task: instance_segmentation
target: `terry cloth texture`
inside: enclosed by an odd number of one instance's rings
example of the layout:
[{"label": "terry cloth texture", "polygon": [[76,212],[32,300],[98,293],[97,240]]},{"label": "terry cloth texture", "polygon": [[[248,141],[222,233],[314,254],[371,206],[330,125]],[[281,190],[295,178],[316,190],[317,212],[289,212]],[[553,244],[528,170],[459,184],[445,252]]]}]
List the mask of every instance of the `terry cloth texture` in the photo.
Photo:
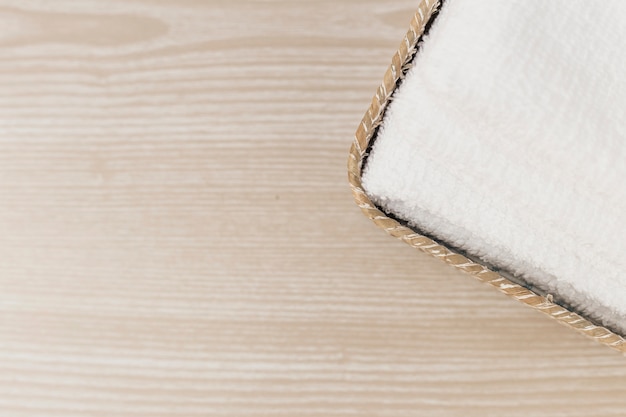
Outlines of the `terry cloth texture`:
[{"label": "terry cloth texture", "polygon": [[373,202],[427,234],[510,273],[589,318],[626,334],[626,17],[626,1],[550,0],[447,0],[425,39],[406,77],[394,95],[365,166],[362,184]]}]

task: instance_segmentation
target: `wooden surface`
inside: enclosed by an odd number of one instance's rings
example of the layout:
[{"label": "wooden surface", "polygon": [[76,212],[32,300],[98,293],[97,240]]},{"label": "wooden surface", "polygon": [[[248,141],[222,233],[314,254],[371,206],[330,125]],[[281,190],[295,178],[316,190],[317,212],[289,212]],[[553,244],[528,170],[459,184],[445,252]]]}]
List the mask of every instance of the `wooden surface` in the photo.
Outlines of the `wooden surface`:
[{"label": "wooden surface", "polygon": [[626,359],[387,236],[367,221],[352,203],[346,179],[346,157],[351,137],[407,26],[416,2],[396,1],[54,0],[0,0],[0,416],[422,416],[620,416],[626,414]]}]

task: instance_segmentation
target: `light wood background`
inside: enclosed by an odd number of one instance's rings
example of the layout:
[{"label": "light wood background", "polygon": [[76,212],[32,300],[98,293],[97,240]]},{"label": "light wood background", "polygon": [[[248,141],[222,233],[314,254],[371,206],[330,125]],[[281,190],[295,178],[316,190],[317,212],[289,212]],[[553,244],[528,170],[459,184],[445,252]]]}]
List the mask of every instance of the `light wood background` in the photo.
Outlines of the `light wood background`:
[{"label": "light wood background", "polygon": [[406,0],[237,1],[215,0],[0,0],[0,416],[92,416],[622,416],[626,414],[626,359],[387,236],[367,221],[352,203],[344,168],[352,135],[407,26],[417,2]]}]

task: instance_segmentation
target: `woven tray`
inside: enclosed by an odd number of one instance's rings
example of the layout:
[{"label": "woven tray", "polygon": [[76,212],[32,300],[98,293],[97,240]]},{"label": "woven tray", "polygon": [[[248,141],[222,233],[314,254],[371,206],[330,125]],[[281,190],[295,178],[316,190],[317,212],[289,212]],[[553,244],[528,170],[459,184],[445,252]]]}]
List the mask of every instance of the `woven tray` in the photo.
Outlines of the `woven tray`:
[{"label": "woven tray", "polygon": [[492,285],[508,296],[516,299],[522,303],[551,317],[560,323],[588,337],[619,351],[626,353],[626,344],[624,338],[604,327],[597,325],[562,306],[555,303],[550,295],[544,297],[492,270],[487,266],[454,251],[441,242],[436,241],[402,224],[398,221],[388,216],[375,206],[362,188],[361,179],[362,169],[371,145],[376,138],[377,128],[381,124],[392,95],[408,70],[417,51],[423,35],[427,32],[435,18],[442,2],[435,0],[422,0],[415,15],[412,20],[408,31],[384,76],[383,80],[358,128],[349,154],[348,167],[349,180],[355,200],[365,215],[386,232],[415,248],[427,253],[473,276],[482,282]]}]

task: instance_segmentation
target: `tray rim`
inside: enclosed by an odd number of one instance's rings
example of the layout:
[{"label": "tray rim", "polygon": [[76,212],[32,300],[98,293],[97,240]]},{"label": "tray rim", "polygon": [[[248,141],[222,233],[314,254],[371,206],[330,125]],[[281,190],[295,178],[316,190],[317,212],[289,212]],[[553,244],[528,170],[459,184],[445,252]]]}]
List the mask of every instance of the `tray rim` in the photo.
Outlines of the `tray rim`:
[{"label": "tray rim", "polygon": [[401,82],[410,67],[424,33],[428,26],[436,16],[442,4],[442,0],[421,0],[417,10],[410,23],[408,31],[395,54],[371,103],[356,131],[354,140],[350,148],[348,160],[348,178],[354,199],[362,212],[380,228],[411,246],[436,258],[472,276],[482,282],[490,285],[506,295],[550,317],[563,325],[600,343],[626,354],[626,341],[623,337],[604,327],[596,325],[578,314],[554,302],[550,295],[542,296],[525,287],[515,283],[487,266],[476,262],[442,244],[427,237],[389,217],[372,202],[364,191],[361,181],[362,168],[369,148],[376,136],[378,126],[382,123],[386,109],[395,90]]}]

